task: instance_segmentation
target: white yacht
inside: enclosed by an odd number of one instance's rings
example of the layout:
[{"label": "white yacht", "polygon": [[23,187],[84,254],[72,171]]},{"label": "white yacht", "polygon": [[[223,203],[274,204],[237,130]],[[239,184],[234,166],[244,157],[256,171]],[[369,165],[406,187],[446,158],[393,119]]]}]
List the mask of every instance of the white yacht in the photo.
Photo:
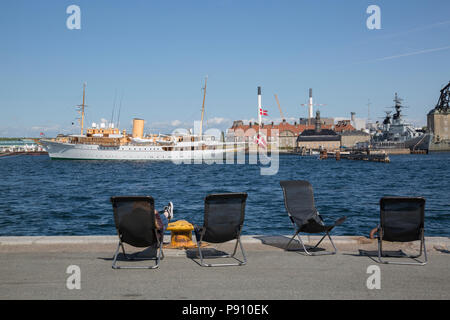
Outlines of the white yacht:
[{"label": "white yacht", "polygon": [[112,124],[108,126],[94,124],[84,132],[83,124],[84,118],[85,84],[83,88],[83,102],[80,106],[81,120],[80,118],[81,130],[79,135],[59,136],[54,139],[41,139],[40,141],[52,159],[95,160],[170,160],[174,161],[185,160],[222,160],[225,152],[233,152],[243,149],[245,146],[238,146],[234,143],[227,143],[220,141],[220,137],[203,135],[202,132],[206,90],[206,80],[205,82],[200,131],[198,135],[187,134],[159,135],[144,136],[144,119],[133,119],[133,130],[131,135],[127,134],[125,130],[121,132]]}]

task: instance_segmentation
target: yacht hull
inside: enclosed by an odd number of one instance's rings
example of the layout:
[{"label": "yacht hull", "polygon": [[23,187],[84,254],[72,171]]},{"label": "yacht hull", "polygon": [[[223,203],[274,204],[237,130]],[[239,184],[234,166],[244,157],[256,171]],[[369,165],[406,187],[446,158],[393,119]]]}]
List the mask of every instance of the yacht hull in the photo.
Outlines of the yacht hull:
[{"label": "yacht hull", "polygon": [[51,159],[80,160],[148,160],[171,161],[194,160],[218,160],[223,159],[224,152],[234,152],[236,149],[217,149],[195,150],[183,150],[169,151],[165,150],[160,146],[145,146],[133,145],[111,146],[104,146],[92,144],[75,144],[44,140],[41,143],[47,151]]}]

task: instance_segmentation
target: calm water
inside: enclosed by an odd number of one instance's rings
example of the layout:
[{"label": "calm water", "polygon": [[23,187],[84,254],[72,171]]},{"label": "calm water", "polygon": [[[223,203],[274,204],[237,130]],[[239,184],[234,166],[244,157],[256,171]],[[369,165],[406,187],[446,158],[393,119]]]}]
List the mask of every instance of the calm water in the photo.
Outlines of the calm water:
[{"label": "calm water", "polygon": [[273,176],[260,176],[260,165],[209,165],[205,164],[177,165],[170,162],[75,161],[50,160],[47,156],[24,156],[0,158],[0,236],[23,235],[88,235],[115,234],[112,210],[109,198],[114,195],[153,195],[158,210],[171,200],[175,207],[175,220],[184,219],[200,225],[203,220],[203,200],[206,194],[218,192],[248,192],[244,234],[290,234],[292,227],[285,211],[279,181],[287,179],[305,179],[310,181],[314,188],[317,208],[328,223],[343,215],[348,216],[348,220],[341,226],[335,229],[334,234],[349,235],[366,235],[379,221],[379,198],[386,195],[424,196],[426,200],[426,235],[450,236],[450,153],[391,156],[390,164],[343,160],[339,162],[332,160],[319,161],[315,158],[304,158],[288,155],[280,156],[280,166],[278,174]]}]

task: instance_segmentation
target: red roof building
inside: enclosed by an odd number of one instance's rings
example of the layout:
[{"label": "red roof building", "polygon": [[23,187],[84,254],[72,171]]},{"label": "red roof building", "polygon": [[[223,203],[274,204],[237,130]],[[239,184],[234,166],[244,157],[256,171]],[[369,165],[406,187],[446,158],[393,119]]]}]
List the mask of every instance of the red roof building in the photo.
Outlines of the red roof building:
[{"label": "red roof building", "polygon": [[340,120],[342,121],[338,121],[338,122],[334,127],[335,132],[340,133],[350,131],[355,131],[356,129],[351,125],[351,121],[349,120]]},{"label": "red roof building", "polygon": [[[278,124],[271,123],[262,125],[261,128],[262,133],[268,138],[268,142],[272,141],[271,137],[278,134],[279,140],[279,146],[281,149],[286,148],[295,148],[297,137],[305,130],[316,128],[314,124],[307,125],[294,123],[292,124],[284,121]],[[248,125],[244,125],[242,121],[235,121],[232,126],[228,131],[228,136],[234,136],[234,141],[247,141],[255,139],[259,129],[259,124],[249,123]],[[328,129],[332,129],[332,125],[323,124],[321,128]],[[272,130],[278,130],[278,132],[272,132]]]}]

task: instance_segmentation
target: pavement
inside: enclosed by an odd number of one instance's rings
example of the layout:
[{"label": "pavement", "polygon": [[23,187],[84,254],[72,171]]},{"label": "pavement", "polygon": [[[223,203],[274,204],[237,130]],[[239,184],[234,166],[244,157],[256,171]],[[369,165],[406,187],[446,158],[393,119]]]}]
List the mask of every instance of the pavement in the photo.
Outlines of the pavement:
[{"label": "pavement", "polygon": [[[372,256],[362,255],[361,252],[374,252],[377,247],[376,241],[364,237],[338,236],[333,237],[339,252],[330,256],[307,256],[301,251],[283,251],[289,236],[268,236],[256,235],[241,237],[248,262],[245,266],[208,268],[199,266],[197,250],[164,249],[165,256],[158,269],[127,269],[115,270],[111,268],[113,254],[117,245],[117,236],[23,237],[0,237],[0,299],[147,299],[156,300],[160,299],[225,300],[243,299],[258,300],[342,299],[361,300],[384,299],[450,299],[450,237],[426,237],[428,264],[424,266],[388,265],[377,263]],[[383,248],[392,253],[398,252],[411,253],[418,248],[419,243],[384,243]],[[233,242],[218,245],[212,244],[202,249],[208,254],[233,250]],[[71,266],[79,267],[79,288],[68,289],[77,283]],[[153,261],[118,262],[131,266],[142,265],[151,265]],[[302,237],[307,243],[312,244],[318,237]],[[388,259],[394,261],[412,261],[408,257]],[[324,241],[322,248],[330,249],[329,242]],[[225,259],[214,259],[215,263],[225,262]],[[299,248],[299,243],[292,243],[292,248]],[[368,282],[378,288],[369,289]],[[137,251],[127,246],[126,251]],[[241,257],[239,250],[237,256]]]}]

